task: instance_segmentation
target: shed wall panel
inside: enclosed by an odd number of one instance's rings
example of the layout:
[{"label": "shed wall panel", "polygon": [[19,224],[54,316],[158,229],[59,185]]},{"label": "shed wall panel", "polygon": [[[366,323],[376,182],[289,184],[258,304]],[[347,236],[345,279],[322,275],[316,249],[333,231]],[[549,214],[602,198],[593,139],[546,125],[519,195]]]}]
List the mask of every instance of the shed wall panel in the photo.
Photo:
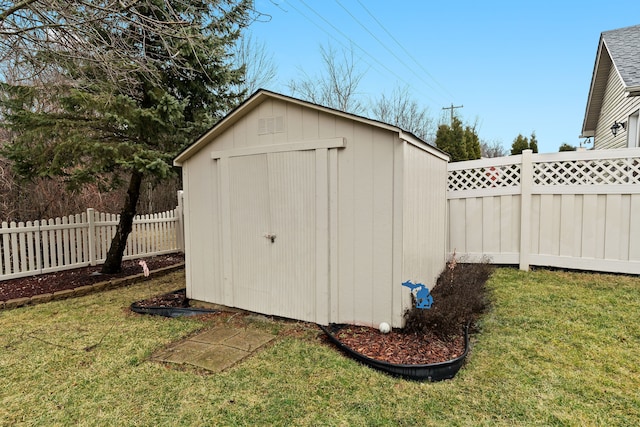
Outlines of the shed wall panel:
[{"label": "shed wall panel", "polygon": [[304,108],[303,107],[291,104],[287,104],[286,114],[285,119],[285,127],[287,134],[287,141],[298,141],[303,140],[303,120],[302,120]]},{"label": "shed wall panel", "polygon": [[373,250],[374,214],[373,210],[374,198],[373,178],[375,169],[373,162],[373,133],[372,128],[361,126],[356,126],[354,134],[354,163],[350,180],[356,190],[353,199],[355,220],[354,225],[354,296],[357,300],[353,304],[353,318],[373,323],[372,314],[372,302],[374,297]]},{"label": "shed wall panel", "polygon": [[338,205],[337,210],[337,255],[333,258],[337,259],[337,265],[331,267],[337,271],[337,300],[335,306],[337,316],[334,322],[339,323],[347,323],[353,320],[354,305],[358,302],[354,287],[355,273],[354,265],[355,249],[354,245],[355,239],[355,219],[354,212],[355,206],[354,201],[356,192],[353,181],[353,168],[355,151],[352,147],[354,143],[354,124],[346,121],[338,121],[336,132],[344,136],[347,140],[347,148],[338,152],[338,175],[336,185]]},{"label": "shed wall panel", "polygon": [[187,296],[194,299],[209,300],[214,299],[220,301],[222,297],[222,289],[211,284],[222,281],[222,269],[220,252],[221,242],[220,206],[219,201],[212,189],[217,188],[219,184],[219,170],[216,164],[212,164],[211,160],[207,155],[192,157],[184,169],[183,182],[185,194],[185,251],[187,278],[189,284]]},{"label": "shed wall panel", "polygon": [[394,302],[392,289],[394,285],[393,278],[393,227],[394,217],[393,204],[395,200],[394,193],[394,146],[400,142],[391,143],[389,134],[376,132],[373,136],[373,175],[372,179],[373,197],[372,212],[373,216],[372,243],[372,275],[374,279],[372,289],[373,299],[371,308],[372,312],[372,325],[379,325],[382,321],[393,325],[393,306]]},{"label": "shed wall panel", "polygon": [[[422,150],[406,143],[404,168],[405,182],[403,230],[404,244],[403,281],[410,280],[416,283],[421,283],[432,288],[438,276],[445,266],[446,236],[446,172],[447,164],[435,157],[426,155]],[[473,209],[475,213],[481,212],[482,205],[478,203],[474,205]],[[482,241],[481,235],[477,243]],[[405,295],[409,296],[408,289]]]},{"label": "shed wall panel", "polygon": [[393,235],[393,176],[394,140],[393,133],[338,118],[335,124],[336,133],[347,138],[347,148],[338,152],[338,221],[337,290],[338,294],[337,317],[334,321],[340,323],[356,323],[376,325],[382,321],[390,322],[391,306],[390,283],[393,272],[392,239]]},{"label": "shed wall panel", "polygon": [[319,123],[320,115],[318,111],[306,109],[303,109],[302,114],[302,118],[301,122],[302,126],[302,140],[311,139],[315,139],[319,138],[319,129],[320,125]]}]

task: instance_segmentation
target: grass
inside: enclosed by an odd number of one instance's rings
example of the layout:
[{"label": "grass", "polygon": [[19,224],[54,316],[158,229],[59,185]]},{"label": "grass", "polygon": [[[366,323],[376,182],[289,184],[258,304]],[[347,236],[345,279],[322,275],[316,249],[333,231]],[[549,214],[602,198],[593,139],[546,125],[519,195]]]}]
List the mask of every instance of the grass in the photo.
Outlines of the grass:
[{"label": "grass", "polygon": [[172,369],[147,360],[155,350],[205,327],[213,320],[169,319],[131,314],[126,308],[133,301],[178,288],[184,279],[179,272],[131,287],[78,298],[0,312],[0,425],[142,425],[147,426],[180,425],[423,425],[432,426],[504,425],[621,426],[640,425],[640,369],[637,356],[640,345],[640,279],[623,276],[539,271],[526,273],[511,269],[498,269],[489,283],[494,308],[482,319],[481,334],[475,337],[467,364],[454,380],[437,383],[418,383],[392,378],[357,364],[319,341],[317,330],[302,324],[284,322],[265,326],[281,334],[273,345],[230,370],[214,375],[187,369]]}]

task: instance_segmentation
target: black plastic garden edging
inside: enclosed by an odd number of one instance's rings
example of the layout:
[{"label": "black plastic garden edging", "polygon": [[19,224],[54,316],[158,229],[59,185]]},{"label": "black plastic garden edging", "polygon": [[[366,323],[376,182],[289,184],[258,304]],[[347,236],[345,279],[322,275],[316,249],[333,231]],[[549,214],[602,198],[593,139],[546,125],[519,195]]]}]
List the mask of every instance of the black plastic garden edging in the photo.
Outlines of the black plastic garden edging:
[{"label": "black plastic garden edging", "polygon": [[353,358],[370,367],[382,371],[391,375],[418,381],[430,381],[434,382],[453,378],[462,366],[468,352],[469,346],[469,340],[468,327],[464,328],[465,349],[462,355],[454,359],[443,362],[428,364],[397,364],[386,362],[368,357],[350,348],[337,339],[334,334],[346,325],[340,325],[332,324],[327,327],[318,325],[338,348],[346,354]]},{"label": "black plastic garden edging", "polygon": [[184,316],[190,316],[215,313],[219,310],[198,308],[168,307],[141,307],[132,302],[131,310],[137,313],[155,315],[174,318]]},{"label": "black plastic garden edging", "polygon": [[[139,301],[131,304],[131,310],[136,313],[143,314],[155,315],[172,318],[188,316],[216,313],[220,310],[191,307],[177,307],[155,306],[140,306]],[[176,293],[184,290],[179,290],[172,293]]]}]

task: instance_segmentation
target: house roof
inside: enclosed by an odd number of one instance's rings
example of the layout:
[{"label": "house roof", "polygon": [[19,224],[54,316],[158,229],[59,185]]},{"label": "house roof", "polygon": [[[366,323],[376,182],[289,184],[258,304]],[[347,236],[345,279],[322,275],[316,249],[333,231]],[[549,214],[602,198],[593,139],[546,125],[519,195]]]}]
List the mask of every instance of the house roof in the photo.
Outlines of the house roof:
[{"label": "house roof", "polygon": [[582,136],[586,137],[594,135],[601,108],[608,77],[612,66],[614,67],[628,96],[640,96],[640,25],[602,32],[600,38],[590,88],[582,131]]},{"label": "house roof", "polygon": [[179,154],[174,160],[174,165],[179,166],[215,138],[240,120],[244,115],[258,106],[268,99],[276,99],[289,102],[335,115],[366,124],[398,133],[401,139],[405,140],[433,154],[446,160],[449,160],[448,154],[437,148],[432,146],[414,135],[395,126],[382,122],[315,104],[305,101],[263,89],[259,89],[245,101],[229,113],[198,139]]},{"label": "house roof", "polygon": [[640,25],[609,31],[603,32],[602,37],[619,74],[626,88],[635,88],[640,91]]}]

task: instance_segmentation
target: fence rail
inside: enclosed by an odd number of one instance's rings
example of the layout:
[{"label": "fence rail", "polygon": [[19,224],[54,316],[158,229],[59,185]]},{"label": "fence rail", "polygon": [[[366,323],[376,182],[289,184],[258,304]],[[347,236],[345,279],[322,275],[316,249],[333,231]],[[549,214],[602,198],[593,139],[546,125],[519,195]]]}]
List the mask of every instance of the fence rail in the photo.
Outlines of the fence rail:
[{"label": "fence rail", "polygon": [[490,257],[494,263],[517,264],[525,270],[534,265],[636,274],[640,273],[640,149],[623,149],[541,154],[533,154],[526,150],[522,155],[449,164],[448,179],[448,253],[465,254],[471,261],[483,256]]},{"label": "fence rail", "polygon": [[[85,213],[47,220],[22,222],[2,222],[0,229],[0,280],[4,280],[59,271],[104,263],[119,220],[118,215],[97,212],[90,207]],[[123,259],[132,259],[147,256],[178,252],[183,250],[182,225],[182,204],[180,196],[177,209],[150,215],[139,215],[134,218],[132,231],[128,238]]]}]

